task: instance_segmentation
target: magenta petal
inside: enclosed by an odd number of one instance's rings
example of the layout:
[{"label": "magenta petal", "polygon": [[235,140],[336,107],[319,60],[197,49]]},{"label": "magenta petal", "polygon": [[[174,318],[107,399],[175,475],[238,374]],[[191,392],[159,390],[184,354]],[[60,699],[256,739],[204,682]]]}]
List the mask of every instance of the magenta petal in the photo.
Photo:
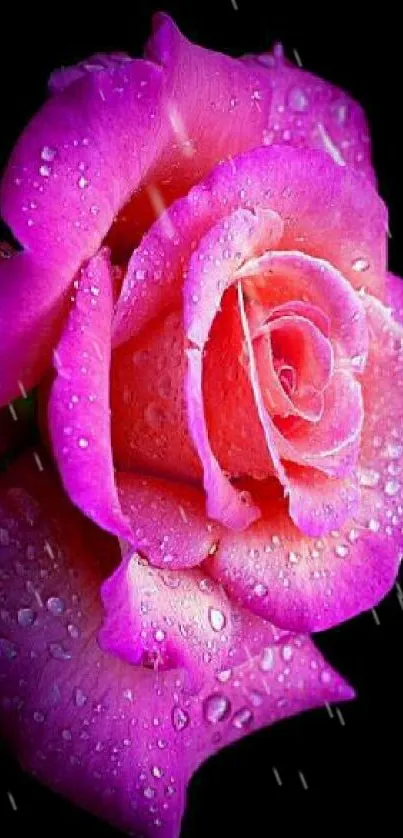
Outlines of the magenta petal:
[{"label": "magenta petal", "polygon": [[375,179],[371,159],[371,148],[367,121],[361,107],[343,91],[288,61],[280,45],[276,45],[272,51],[256,55],[245,55],[242,60],[250,66],[261,66],[266,72],[267,81],[272,90],[272,115],[265,138],[266,143],[274,143],[285,142],[296,147],[310,146],[325,151],[337,165],[354,168],[371,180]]},{"label": "magenta petal", "polygon": [[200,489],[187,484],[155,477],[118,472],[117,480],[120,503],[133,531],[132,543],[149,561],[152,566],[169,569],[179,569],[188,568],[200,564],[215,547],[221,531],[220,526],[206,518],[204,494]]},{"label": "magenta petal", "polygon": [[[326,663],[309,638],[282,633],[250,615],[237,622],[235,654],[218,674],[206,679],[198,696],[189,694],[182,671],[153,673],[127,664],[103,652],[95,640],[102,615],[98,586],[117,560],[117,541],[98,530],[74,508],[63,494],[48,465],[39,473],[32,457],[15,464],[7,476],[1,475],[0,498],[1,517],[0,568],[0,663],[2,690],[0,717],[2,733],[24,768],[57,791],[127,833],[142,834],[148,838],[178,838],[187,782],[193,770],[220,747],[277,720],[328,702],[350,699],[355,693]],[[10,570],[10,560],[19,570]]]},{"label": "magenta petal", "polygon": [[392,309],[393,315],[397,322],[403,325],[403,279],[393,274],[389,273],[387,279],[388,303]]},{"label": "magenta petal", "polygon": [[113,302],[113,292],[111,270],[107,250],[102,250],[82,269],[75,283],[75,297],[62,336],[54,352],[54,365],[57,373],[51,389],[48,410],[48,422],[53,451],[66,489],[74,503],[102,527],[122,537],[130,538],[131,529],[121,510],[115,483],[110,433],[109,377],[111,346],[111,321]]}]

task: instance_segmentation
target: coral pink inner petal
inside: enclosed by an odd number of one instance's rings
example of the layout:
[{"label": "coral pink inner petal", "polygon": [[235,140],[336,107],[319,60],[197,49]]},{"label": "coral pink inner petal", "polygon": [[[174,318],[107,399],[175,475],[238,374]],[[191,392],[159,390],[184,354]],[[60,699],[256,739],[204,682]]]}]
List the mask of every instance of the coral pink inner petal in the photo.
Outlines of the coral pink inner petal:
[{"label": "coral pink inner petal", "polygon": [[181,483],[148,476],[118,472],[117,481],[119,497],[122,508],[133,529],[136,549],[147,558],[152,566],[169,569],[178,569],[199,565],[215,547],[221,530],[216,523],[207,519],[205,512],[205,497],[200,489]]},{"label": "coral pink inner petal", "polygon": [[75,292],[69,316],[60,340],[54,352],[54,365],[57,373],[51,388],[48,409],[48,422],[53,451],[65,487],[73,502],[102,527],[122,537],[130,538],[131,529],[121,510],[115,483],[110,434],[109,375],[111,344],[110,334],[113,299],[111,271],[107,252],[103,249],[82,269],[75,283]]},{"label": "coral pink inner petal", "polygon": [[[332,531],[319,537],[304,535],[291,520],[287,504],[274,480],[262,487],[258,500],[263,517],[240,536],[229,532],[223,534],[218,551],[208,561],[210,571],[226,588],[229,594],[257,613],[278,625],[304,631],[322,630],[341,622],[377,604],[391,588],[395,580],[403,550],[401,515],[403,504],[403,442],[401,416],[403,371],[401,347],[403,343],[402,327],[394,321],[380,302],[368,295],[363,298],[372,337],[367,365],[362,380],[365,419],[362,432],[359,461],[355,473],[360,487],[360,504]],[[348,480],[325,480],[319,473],[291,468],[287,466],[290,484],[297,478],[296,496],[306,486],[306,496],[300,495],[299,523],[303,526],[304,515],[312,516],[307,522],[311,532],[316,513],[318,523],[337,511],[342,492],[348,505],[354,502],[355,486]],[[312,503],[313,497],[317,502],[317,513]]]},{"label": "coral pink inner petal", "polygon": [[329,319],[330,334],[337,361],[349,366],[355,372],[360,372],[364,368],[368,349],[368,334],[362,301],[346,277],[332,265],[322,259],[314,258],[302,252],[272,251],[244,265],[238,274],[243,280],[243,286],[247,296],[256,301],[266,309],[287,305],[294,305],[294,299],[302,299],[319,308]]},{"label": "coral pink inner petal", "polygon": [[235,489],[223,472],[211,448],[205,416],[202,387],[202,355],[215,316],[224,292],[232,283],[233,273],[245,259],[255,251],[260,252],[276,242],[281,234],[282,224],[277,215],[270,212],[261,212],[254,214],[249,211],[239,210],[223,223],[215,226],[200,242],[190,261],[184,285],[184,316],[186,337],[190,347],[187,351],[188,361],[188,371],[186,381],[186,392],[190,432],[203,465],[208,515],[231,527],[242,529],[259,516],[259,510],[249,503],[249,499]]}]

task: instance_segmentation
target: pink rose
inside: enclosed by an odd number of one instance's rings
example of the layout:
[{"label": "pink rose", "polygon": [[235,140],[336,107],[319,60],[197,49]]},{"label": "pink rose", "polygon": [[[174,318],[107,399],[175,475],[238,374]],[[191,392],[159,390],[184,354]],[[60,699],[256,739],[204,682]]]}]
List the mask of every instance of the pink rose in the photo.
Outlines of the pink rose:
[{"label": "pink rose", "polygon": [[[398,569],[401,534],[402,285],[386,267],[387,213],[375,187],[365,120],[358,106],[337,89],[286,62],[279,46],[270,54],[234,59],[189,44],[166,15],[157,15],[145,59],[103,54],[52,76],[51,96],[17,143],[2,184],[2,212],[23,250],[0,263],[1,404],[39,384],[41,425],[71,503],[62,492],[43,451],[23,456],[2,479],[2,551],[20,569],[3,585],[10,618],[1,630],[8,700],[4,727],[22,761],[46,782],[123,829],[140,829],[148,836],[177,836],[188,775],[217,747],[217,727],[222,744],[264,724],[323,702],[351,697],[352,691],[323,661],[306,634],[332,626],[376,604],[392,585]],[[105,751],[106,738],[119,745],[115,769]],[[103,605],[103,622],[97,592],[101,586]]]}]

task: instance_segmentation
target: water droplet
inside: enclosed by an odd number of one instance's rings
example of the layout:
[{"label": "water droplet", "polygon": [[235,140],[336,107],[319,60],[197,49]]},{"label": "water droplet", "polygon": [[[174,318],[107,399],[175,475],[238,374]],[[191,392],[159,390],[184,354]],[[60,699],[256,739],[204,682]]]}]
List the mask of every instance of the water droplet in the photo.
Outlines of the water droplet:
[{"label": "water droplet", "polygon": [[67,651],[64,648],[60,643],[50,643],[48,647],[50,653],[52,657],[58,660],[67,660],[71,659],[72,655]]},{"label": "water droplet", "polygon": [[55,158],[57,153],[56,149],[53,148],[45,145],[42,149],[41,154],[41,159],[47,162],[52,162]]},{"label": "water droplet", "polygon": [[245,707],[235,713],[233,717],[232,722],[233,726],[238,729],[242,730],[246,728],[250,725],[253,720],[253,713],[249,708]]},{"label": "water droplet", "polygon": [[293,653],[293,647],[287,644],[283,647],[282,652],[283,661],[288,662],[292,659]]},{"label": "water droplet", "polygon": [[17,617],[18,622],[20,626],[24,627],[28,627],[32,626],[35,621],[36,617],[34,611],[30,608],[22,608],[18,610]]},{"label": "water droplet", "polygon": [[224,694],[216,693],[206,698],[203,704],[203,711],[206,721],[211,724],[215,724],[226,719],[231,711],[231,706],[229,701]]},{"label": "water droplet", "polygon": [[42,723],[44,721],[45,717],[43,713],[39,711],[35,711],[33,714],[34,721],[38,723]]},{"label": "water droplet", "polygon": [[10,660],[14,659],[17,655],[17,648],[15,644],[10,641],[6,638],[0,638],[0,657],[6,658]]},{"label": "water droplet", "polygon": [[359,475],[359,479],[360,485],[370,488],[374,488],[378,484],[380,477],[379,473],[373,469],[361,469]]},{"label": "water droplet", "polygon": [[81,707],[87,702],[87,697],[84,693],[80,688],[75,688],[74,693],[73,695],[76,706]]},{"label": "water droplet", "polygon": [[337,556],[341,558],[345,558],[348,554],[349,550],[349,548],[345,545],[340,544],[335,547],[335,552]]},{"label": "water droplet", "polygon": [[61,598],[57,597],[49,597],[46,603],[46,606],[48,610],[52,615],[57,616],[61,615],[65,609],[65,604]]},{"label": "water droplet", "polygon": [[66,741],[71,741],[72,737],[72,734],[70,730],[69,729],[65,729],[63,730],[62,731],[62,738]]},{"label": "water droplet", "polygon": [[217,673],[216,677],[219,682],[222,683],[227,683],[230,679],[232,675],[232,671],[231,667],[221,671]]},{"label": "water droplet", "polygon": [[208,578],[203,578],[205,579],[200,580],[198,587],[204,593],[212,593],[214,589],[214,586],[212,580]]},{"label": "water droplet", "polygon": [[85,449],[88,447],[89,443],[87,438],[83,437],[82,437],[78,439],[78,444],[81,449]]},{"label": "water droplet", "polygon": [[378,532],[380,528],[380,522],[375,519],[371,518],[368,523],[368,529],[373,532]]},{"label": "water droplet", "polygon": [[50,166],[45,164],[40,166],[39,172],[42,177],[50,177],[52,171]]},{"label": "water droplet", "polygon": [[163,777],[164,772],[163,771],[160,767],[156,766],[153,766],[151,770],[151,772],[154,777],[159,779]]},{"label": "water droplet", "polygon": [[157,629],[154,634],[154,637],[157,642],[163,642],[165,638],[165,632],[161,629]]},{"label": "water droplet", "polygon": [[260,597],[264,597],[267,593],[268,591],[266,586],[261,583],[256,583],[253,589],[253,593],[257,596]]},{"label": "water droplet", "polygon": [[264,672],[268,671],[273,668],[274,662],[274,650],[270,647],[266,647],[263,651],[259,664],[259,668]]},{"label": "water droplet", "polygon": [[226,618],[224,614],[221,610],[211,607],[210,607],[208,612],[209,620],[211,626],[214,631],[219,632],[225,627],[226,623]]},{"label": "water droplet", "polygon": [[83,189],[87,187],[89,183],[88,179],[81,175],[78,180],[77,182],[80,189]]},{"label": "water droplet", "polygon": [[388,496],[392,497],[396,495],[399,491],[400,487],[400,483],[396,480],[390,480],[386,482],[385,487],[385,492]]},{"label": "water droplet", "polygon": [[356,258],[352,263],[352,269],[357,272],[363,272],[369,269],[369,263],[367,259],[363,258]]},{"label": "water droplet", "polygon": [[302,89],[298,87],[294,87],[289,90],[288,96],[288,106],[294,111],[299,112],[303,112],[307,110],[309,103],[308,97]]},{"label": "water droplet", "polygon": [[248,693],[251,704],[255,707],[257,707],[261,706],[264,700],[264,695],[260,692],[258,690],[252,689]]},{"label": "water droplet", "polygon": [[330,683],[331,679],[331,673],[327,670],[322,670],[320,675],[320,679],[322,682],[322,683],[326,684]]},{"label": "water droplet", "polygon": [[186,710],[183,709],[178,706],[174,706],[171,717],[173,727],[177,731],[181,731],[185,729],[189,723],[190,720],[189,715]]},{"label": "water droplet", "polygon": [[8,531],[4,528],[0,528],[0,545],[3,546],[8,546],[10,542],[9,535]]},{"label": "water droplet", "polygon": [[150,786],[148,786],[144,788],[143,793],[144,797],[148,799],[152,799],[155,795],[155,790]]},{"label": "water droplet", "polygon": [[72,638],[77,639],[79,638],[80,634],[80,629],[76,626],[73,624],[68,624],[67,629],[68,632]]}]

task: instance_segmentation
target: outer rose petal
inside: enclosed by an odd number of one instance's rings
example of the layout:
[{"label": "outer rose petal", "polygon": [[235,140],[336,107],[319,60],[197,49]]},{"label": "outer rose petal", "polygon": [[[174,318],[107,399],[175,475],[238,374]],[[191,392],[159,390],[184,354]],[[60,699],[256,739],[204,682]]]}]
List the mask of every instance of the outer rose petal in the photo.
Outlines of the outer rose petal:
[{"label": "outer rose petal", "polygon": [[230,595],[260,615],[282,627],[297,631],[318,631],[339,623],[376,604],[389,591],[396,577],[403,550],[402,527],[402,493],[401,469],[403,460],[402,413],[403,385],[402,327],[392,320],[387,310],[375,298],[363,296],[372,337],[367,367],[362,381],[365,417],[357,472],[361,491],[361,502],[358,511],[336,531],[318,539],[304,537],[291,521],[285,500],[280,497],[278,486],[265,486],[259,499],[263,509],[262,518],[240,536],[229,532],[221,539],[218,551],[208,562],[209,571],[225,586]]},{"label": "outer rose petal", "polygon": [[389,273],[387,279],[388,303],[392,309],[394,318],[401,324],[403,324],[403,279],[393,274]]},{"label": "outer rose petal", "polygon": [[[2,696],[0,714],[2,731],[25,768],[62,794],[123,830],[150,838],[177,838],[185,799],[185,786],[193,770],[217,749],[217,732],[222,746],[262,726],[305,709],[352,697],[354,693],[328,665],[307,637],[283,635],[256,618],[246,618],[238,625],[241,632],[233,658],[236,663],[242,636],[250,658],[244,663],[206,680],[198,696],[188,694],[181,671],[157,674],[124,663],[102,652],[95,640],[101,617],[98,587],[117,557],[117,542],[80,515],[62,492],[48,465],[39,473],[33,461],[25,458],[1,478],[1,624],[0,657]],[[10,559],[18,569],[10,573]]]},{"label": "outer rose petal", "polygon": [[366,175],[370,180],[374,180],[374,172],[371,164],[370,151],[370,139],[365,116],[361,107],[342,91],[327,82],[293,65],[285,59],[281,45],[276,45],[271,53],[244,56],[243,60],[253,65],[259,64],[267,68],[272,90],[272,105],[270,125],[265,138],[265,143],[286,142],[293,146],[300,147],[308,146],[325,150],[338,165],[351,167]]},{"label": "outer rose petal", "polygon": [[137,550],[146,556],[152,566],[169,570],[187,568],[200,564],[214,548],[221,529],[216,523],[207,519],[205,513],[205,498],[201,489],[183,483],[147,476],[117,472],[117,479],[120,502],[126,516],[131,523],[135,537],[133,541]]},{"label": "outer rose petal", "polygon": [[0,392],[0,403],[4,403],[18,394],[18,379],[22,380],[27,390],[37,383],[49,360],[49,353],[62,317],[67,289],[81,263],[95,253],[109,229],[116,214],[144,177],[162,142],[161,120],[157,112],[161,94],[162,70],[145,61],[131,61],[114,70],[88,74],[48,100],[24,131],[13,152],[2,183],[1,198],[1,213],[26,252],[0,263],[0,333],[8,336],[1,346],[0,365],[2,372]]},{"label": "outer rose petal", "polygon": [[205,180],[176,202],[156,221],[132,255],[116,311],[114,329],[114,342],[118,344],[139,333],[149,320],[180,300],[184,268],[198,240],[215,224],[237,209],[270,208],[284,220],[284,232],[278,246],[282,251],[297,250],[326,261],[338,271],[356,288],[363,286],[383,300],[385,291],[387,213],[385,206],[372,185],[354,172],[338,167],[321,152],[310,150],[275,146],[271,148],[257,148],[216,166]]},{"label": "outer rose petal", "polygon": [[48,410],[49,429],[53,450],[65,487],[74,503],[102,527],[122,537],[131,537],[131,529],[121,510],[115,484],[110,433],[109,388],[109,375],[111,344],[111,323],[113,300],[111,269],[107,252],[103,249],[83,268],[75,284],[77,288],[65,328],[54,354],[54,363],[57,374],[51,389]]}]

